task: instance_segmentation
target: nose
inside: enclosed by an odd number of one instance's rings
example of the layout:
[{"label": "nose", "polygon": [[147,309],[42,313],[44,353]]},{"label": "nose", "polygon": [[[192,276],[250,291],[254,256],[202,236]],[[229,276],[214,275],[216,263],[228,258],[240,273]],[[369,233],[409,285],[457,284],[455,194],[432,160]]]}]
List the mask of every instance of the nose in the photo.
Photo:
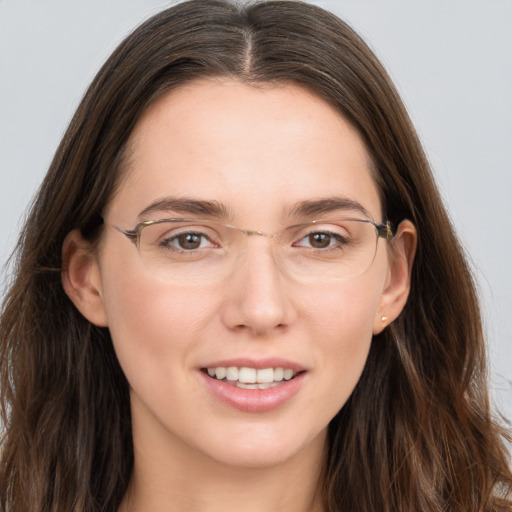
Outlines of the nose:
[{"label": "nose", "polygon": [[225,283],[226,297],[222,314],[224,324],[231,330],[244,331],[258,337],[264,337],[287,329],[295,318],[295,311],[289,289],[290,284],[279,269],[267,238],[251,237],[246,244],[245,250],[241,253],[232,273]]}]

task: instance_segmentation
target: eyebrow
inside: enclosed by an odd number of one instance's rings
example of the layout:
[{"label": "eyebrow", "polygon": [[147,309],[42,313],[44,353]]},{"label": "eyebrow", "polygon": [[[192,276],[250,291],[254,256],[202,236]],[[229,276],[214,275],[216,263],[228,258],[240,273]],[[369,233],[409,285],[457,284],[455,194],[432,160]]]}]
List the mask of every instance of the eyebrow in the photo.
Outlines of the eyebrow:
[{"label": "eyebrow", "polygon": [[229,217],[230,212],[224,204],[217,201],[201,200],[190,198],[164,197],[152,203],[139,213],[139,219],[158,211],[168,211],[172,212],[197,215],[197,214],[212,217],[224,218]]},{"label": "eyebrow", "polygon": [[349,210],[358,212],[369,218],[371,218],[368,211],[359,202],[349,198],[341,197],[332,197],[316,200],[308,200],[300,202],[293,206],[287,213],[287,217],[300,216],[310,217],[340,210],[346,211]]},{"label": "eyebrow", "polygon": [[[214,200],[201,200],[190,198],[167,197],[156,200],[139,213],[139,218],[144,218],[155,212],[164,211],[195,215],[200,215],[217,218],[227,218],[233,216],[228,207],[222,203]],[[341,210],[345,211],[349,210],[358,212],[369,218],[371,218],[367,210],[358,202],[352,199],[343,197],[332,197],[320,199],[300,201],[285,212],[287,217],[312,217]]]}]

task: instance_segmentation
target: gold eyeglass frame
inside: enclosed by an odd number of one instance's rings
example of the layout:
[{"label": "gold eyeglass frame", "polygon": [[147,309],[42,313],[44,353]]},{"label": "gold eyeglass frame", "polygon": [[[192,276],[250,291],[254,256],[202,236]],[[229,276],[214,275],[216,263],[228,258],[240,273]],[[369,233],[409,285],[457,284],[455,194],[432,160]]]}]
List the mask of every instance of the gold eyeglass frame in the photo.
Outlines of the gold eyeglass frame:
[{"label": "gold eyeglass frame", "polygon": [[[260,230],[251,230],[220,222],[202,219],[167,218],[163,219],[149,220],[138,223],[132,230],[126,230],[115,225],[111,226],[127,237],[138,248],[140,248],[140,243],[141,233],[144,228],[157,224],[168,223],[186,223],[188,222],[200,224],[202,222],[209,224],[217,224],[223,227],[241,232],[247,237],[254,236],[262,236],[272,238],[278,238],[283,231],[272,234],[268,234]],[[392,240],[396,233],[393,229],[391,222],[387,220],[379,224],[369,219],[353,218],[345,218],[342,220],[354,221],[371,224],[375,229],[377,238],[382,238],[388,241]],[[291,228],[319,224],[317,223],[335,224],[335,220],[323,219],[319,219],[308,222],[299,223],[289,226],[285,230]]]}]

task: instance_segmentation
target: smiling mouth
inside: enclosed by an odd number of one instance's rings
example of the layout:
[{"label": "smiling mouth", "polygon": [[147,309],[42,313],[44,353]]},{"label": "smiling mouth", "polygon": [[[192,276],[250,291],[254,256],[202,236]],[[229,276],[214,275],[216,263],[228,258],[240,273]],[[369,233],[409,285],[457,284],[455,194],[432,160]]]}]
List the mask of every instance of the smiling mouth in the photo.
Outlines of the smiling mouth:
[{"label": "smiling mouth", "polygon": [[296,372],[292,369],[280,367],[272,368],[259,369],[247,367],[214,367],[210,368],[203,368],[202,371],[208,374],[212,379],[225,382],[230,385],[245,389],[266,389],[280,385],[282,382],[291,380],[297,376],[300,372]]}]

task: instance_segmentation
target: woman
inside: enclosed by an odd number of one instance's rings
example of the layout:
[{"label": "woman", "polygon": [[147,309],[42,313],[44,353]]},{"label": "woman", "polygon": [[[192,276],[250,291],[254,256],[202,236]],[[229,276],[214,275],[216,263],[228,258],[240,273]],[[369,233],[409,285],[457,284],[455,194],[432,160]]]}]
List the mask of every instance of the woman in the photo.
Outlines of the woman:
[{"label": "woman", "polygon": [[364,510],[508,510],[511,479],[502,432],[490,416],[486,389],[484,349],[478,306],[471,276],[407,114],[383,68],[356,34],[335,16],[301,2],[267,2],[240,8],[222,1],[190,1],[170,8],[145,23],[120,45],[93,81],[60,145],[20,238],[17,273],[2,310],[2,404],[6,431],[2,447],[0,490],[3,510],[157,511],[222,509],[319,511]]}]

